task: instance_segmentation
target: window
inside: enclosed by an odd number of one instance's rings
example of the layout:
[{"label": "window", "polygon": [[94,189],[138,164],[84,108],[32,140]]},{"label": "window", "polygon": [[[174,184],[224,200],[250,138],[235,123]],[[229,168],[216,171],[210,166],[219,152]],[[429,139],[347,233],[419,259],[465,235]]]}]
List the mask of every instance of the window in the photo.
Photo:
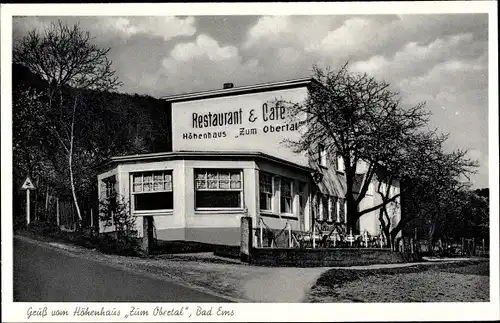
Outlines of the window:
[{"label": "window", "polygon": [[328,199],[329,201],[328,195],[323,194],[318,192],[317,196],[318,212],[318,220],[327,220],[328,218],[328,214],[329,204]]},{"label": "window", "polygon": [[312,209],[311,207],[312,212],[312,216],[315,220],[316,219],[319,217],[319,208],[317,194],[313,194],[312,196],[311,194],[312,200]]},{"label": "window", "polygon": [[306,187],[306,183],[302,182],[299,182],[298,188],[299,200],[299,215],[301,216],[305,215],[305,208],[307,200]]},{"label": "window", "polygon": [[340,213],[341,209],[340,200],[337,196],[336,201],[336,220],[337,222],[341,222],[341,215]]},{"label": "window", "polygon": [[319,166],[326,167],[327,165],[327,160],[326,149],[324,145],[322,144],[318,144]]},{"label": "window", "polygon": [[268,174],[263,173],[259,173],[259,180],[260,202],[260,209],[263,210],[268,211],[272,211],[272,199],[273,193],[272,176]]},{"label": "window", "polygon": [[322,218],[324,221],[328,220],[329,216],[329,196],[324,194],[322,196]]},{"label": "window", "polygon": [[195,171],[195,204],[196,208],[242,208],[242,177],[241,170],[223,170],[199,169]]},{"label": "window", "polygon": [[345,198],[344,203],[344,214],[345,222],[347,223],[348,210],[347,205],[347,201]]},{"label": "window", "polygon": [[336,160],[337,166],[337,171],[340,172],[344,172],[344,161],[342,156],[338,155],[337,156]]},{"label": "window", "polygon": [[293,214],[293,203],[292,184],[292,180],[285,178],[281,178],[280,189],[280,209],[281,213]]},{"label": "window", "polygon": [[153,172],[136,173],[132,174],[132,192],[134,211],[168,210],[173,209],[173,199],[172,176],[172,171],[155,171]]},{"label": "window", "polygon": [[266,212],[278,213],[290,215],[296,215],[295,196],[298,195],[299,209],[299,215],[305,215],[305,206],[307,201],[306,188],[306,183],[300,182],[296,183],[293,179],[270,174],[264,172],[260,172],[259,177],[259,192],[260,210]]},{"label": "window", "polygon": [[329,200],[329,213],[328,220],[331,221],[337,221],[338,219],[337,210],[336,212],[337,202],[337,198],[332,196],[331,196]]},{"label": "window", "polygon": [[101,194],[101,198],[103,199],[107,199],[116,194],[116,179],[115,175],[102,179]]}]

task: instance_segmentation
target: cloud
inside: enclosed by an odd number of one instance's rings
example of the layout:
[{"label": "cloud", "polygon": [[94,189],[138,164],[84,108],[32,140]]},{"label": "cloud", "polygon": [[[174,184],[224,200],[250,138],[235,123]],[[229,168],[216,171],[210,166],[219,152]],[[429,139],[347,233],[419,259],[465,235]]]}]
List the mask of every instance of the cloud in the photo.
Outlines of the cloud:
[{"label": "cloud", "polygon": [[51,21],[45,20],[40,17],[35,16],[35,17],[16,16],[18,17],[13,17],[13,30],[23,29],[27,30],[38,29],[36,30],[41,30],[50,27],[51,23]]},{"label": "cloud", "polygon": [[184,62],[196,58],[205,57],[214,62],[222,61],[234,58],[238,56],[238,49],[233,46],[229,46],[221,47],[217,41],[206,35],[200,34],[194,42],[184,43],[177,44],[171,52],[171,58],[176,61]]},{"label": "cloud", "polygon": [[272,40],[276,41],[282,33],[286,32],[290,29],[291,25],[291,16],[264,16],[257,21],[255,25],[250,28],[248,32],[248,39],[244,47],[248,47],[256,44],[259,40],[263,39]]},{"label": "cloud", "polygon": [[[475,41],[487,41],[487,16],[480,14],[450,15],[365,15],[345,18],[340,24],[332,25],[326,34],[320,33],[311,36],[314,40],[309,40],[310,46],[305,45],[306,52],[316,53],[320,56],[333,56],[337,59],[354,61],[367,59],[372,56],[390,56],[401,50],[402,45],[412,42],[418,46],[424,46],[438,39],[447,39],[451,36],[466,34],[473,35]],[[472,48],[466,51],[471,52]]]},{"label": "cloud", "polygon": [[413,92],[436,94],[445,87],[452,89],[457,93],[463,93],[474,90],[484,90],[487,94],[488,86],[487,72],[488,68],[487,53],[484,54],[474,59],[462,59],[452,58],[429,67],[423,75],[413,75],[403,79],[397,85],[409,94]]},{"label": "cloud", "polygon": [[285,47],[278,49],[277,55],[279,59],[279,61],[286,61],[290,63],[298,62],[301,58],[301,52],[292,47]]},{"label": "cloud", "polygon": [[154,37],[159,37],[166,41],[178,36],[191,36],[195,34],[196,30],[193,17],[181,18],[169,16],[164,17],[111,17],[102,19],[102,23],[97,26],[104,29],[111,28],[125,37],[129,37],[135,35],[146,35]]},{"label": "cloud", "polygon": [[488,44],[483,41],[476,42],[471,33],[443,37],[426,44],[414,41],[411,41],[404,44],[392,55],[374,55],[365,60],[355,61],[351,66],[351,70],[357,72],[362,73],[366,72],[376,76],[394,81],[407,77],[416,77],[426,73],[434,66],[446,63],[449,69],[455,67],[450,65],[453,62],[458,65],[463,59],[469,60],[483,54],[485,48]]},{"label": "cloud", "polygon": [[113,16],[109,17],[94,17],[89,20],[85,20],[80,24],[81,28],[90,31],[91,34],[102,41],[106,40],[126,42],[133,37],[159,38],[166,42],[178,37],[185,36],[191,36],[196,33],[196,29],[193,17],[181,18],[171,16],[163,17],[118,17]]},{"label": "cloud", "polygon": [[472,160],[476,160],[481,167],[478,168],[476,174],[472,175],[477,188],[489,187],[489,159],[487,151],[487,147],[485,147],[484,150],[474,149],[468,150],[467,157],[471,158]]},{"label": "cloud", "polygon": [[14,19],[14,30],[23,36],[28,31],[32,29],[42,30],[49,27],[51,21],[61,20],[69,25],[78,23],[81,29],[90,32],[98,41],[111,40],[116,40],[117,37],[123,41],[135,36],[157,37],[167,41],[180,36],[193,36],[196,32],[195,21],[194,17],[181,18],[172,16],[152,17],[129,17],[107,16],[105,17],[90,17],[83,19],[80,17],[22,17]]},{"label": "cloud", "polygon": [[12,21],[13,27],[13,41],[28,34],[29,31],[36,30],[41,31],[50,28],[51,24],[51,20],[47,20],[40,17],[29,17],[20,16],[16,17],[13,17]]},{"label": "cloud", "polygon": [[[229,45],[225,46],[220,45],[218,41],[202,33],[192,42],[179,43],[171,50],[170,55],[162,60],[162,68],[158,75],[159,78],[169,85],[168,89],[165,89],[162,95],[190,91],[218,88],[225,82],[233,82],[245,78],[240,76],[246,73],[251,75],[251,69],[259,68],[256,59],[243,63],[237,47]],[[194,79],[193,75],[198,75]]]},{"label": "cloud", "polygon": [[[158,97],[171,94],[221,88],[223,83],[232,82],[237,86],[310,76],[312,66],[338,68],[348,60],[352,71],[366,73],[388,82],[392,88],[401,92],[404,106],[425,100],[432,113],[431,127],[451,134],[447,148],[474,149],[482,153],[482,160],[486,160],[488,144],[488,14],[439,14],[435,15],[356,15],[277,16],[138,17],[27,17],[14,19],[14,36],[32,28],[42,29],[51,21],[59,19],[72,23],[79,22],[82,29],[90,31],[98,45],[112,48],[109,54],[119,77],[124,83],[123,91],[151,94]],[[481,166],[481,172],[487,176],[487,168]],[[476,177],[485,185],[484,177]]]},{"label": "cloud", "polygon": [[336,54],[339,52],[344,53],[362,50],[368,50],[370,43],[377,43],[384,42],[389,35],[385,33],[383,25],[375,20],[358,17],[347,19],[339,28],[332,30],[318,43],[313,46],[306,48],[307,51],[317,51],[330,52]]},{"label": "cloud", "polygon": [[474,158],[482,154],[478,161],[482,164],[478,174],[473,176],[474,181],[480,186],[486,186],[488,170],[487,164],[488,138],[488,74],[487,53],[473,59],[460,59],[451,57],[450,59],[429,67],[424,74],[417,76],[408,76],[396,83],[402,93],[404,104],[414,104],[418,101],[425,101],[432,116],[429,123],[429,128],[451,134],[444,147],[449,151],[459,149],[476,150]]},{"label": "cloud", "polygon": [[243,47],[245,49],[268,47],[293,47],[299,49],[303,52],[305,48],[312,47],[323,37],[327,34],[330,29],[340,24],[347,17],[343,16],[264,16],[258,19],[254,25],[248,31]]},{"label": "cloud", "polygon": [[380,73],[386,71],[390,66],[393,62],[380,55],[375,55],[366,60],[354,62],[350,67],[351,71],[359,73],[366,73],[372,75],[376,73]]}]

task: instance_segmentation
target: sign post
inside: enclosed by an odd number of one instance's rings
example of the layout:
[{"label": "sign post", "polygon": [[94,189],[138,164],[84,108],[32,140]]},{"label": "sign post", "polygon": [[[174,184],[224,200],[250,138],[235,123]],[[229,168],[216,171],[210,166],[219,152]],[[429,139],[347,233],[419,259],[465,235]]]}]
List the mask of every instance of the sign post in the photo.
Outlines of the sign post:
[{"label": "sign post", "polygon": [[36,189],[28,175],[28,177],[25,180],[21,188],[21,189],[26,190],[26,216],[27,224],[25,225],[29,226],[30,220],[30,190],[32,190]]}]

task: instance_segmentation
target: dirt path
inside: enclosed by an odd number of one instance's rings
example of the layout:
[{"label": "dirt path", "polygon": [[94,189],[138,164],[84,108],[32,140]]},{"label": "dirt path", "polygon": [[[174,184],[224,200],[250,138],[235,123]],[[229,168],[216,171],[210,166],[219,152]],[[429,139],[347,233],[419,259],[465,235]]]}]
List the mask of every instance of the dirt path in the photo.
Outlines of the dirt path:
[{"label": "dirt path", "polygon": [[313,286],[320,275],[330,268],[274,268],[266,273],[249,279],[243,286],[246,297],[255,302],[307,302],[307,298],[311,288]]}]

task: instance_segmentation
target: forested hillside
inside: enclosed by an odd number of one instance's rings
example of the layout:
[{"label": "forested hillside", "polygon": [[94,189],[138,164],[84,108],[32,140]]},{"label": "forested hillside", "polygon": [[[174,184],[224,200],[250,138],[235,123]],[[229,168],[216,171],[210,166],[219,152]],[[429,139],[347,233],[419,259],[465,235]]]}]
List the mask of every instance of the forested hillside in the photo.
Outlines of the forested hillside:
[{"label": "forested hillside", "polygon": [[[79,96],[79,108],[75,120],[74,161],[75,186],[83,211],[97,206],[97,194],[96,167],[113,156],[141,153],[171,151],[170,126],[170,108],[164,101],[144,95],[88,90],[82,90]],[[13,205],[15,226],[24,224],[25,192],[19,189],[25,177],[29,174],[37,189],[32,194],[32,219],[45,219],[50,212],[51,202],[56,197],[62,200],[71,200],[68,166],[63,151],[56,138],[49,128],[49,120],[57,120],[59,111],[57,107],[47,104],[47,84],[38,76],[25,67],[14,63],[12,67],[13,83],[13,105],[12,109],[13,139]],[[83,221],[88,223],[89,212],[84,212],[88,218]]]}]

